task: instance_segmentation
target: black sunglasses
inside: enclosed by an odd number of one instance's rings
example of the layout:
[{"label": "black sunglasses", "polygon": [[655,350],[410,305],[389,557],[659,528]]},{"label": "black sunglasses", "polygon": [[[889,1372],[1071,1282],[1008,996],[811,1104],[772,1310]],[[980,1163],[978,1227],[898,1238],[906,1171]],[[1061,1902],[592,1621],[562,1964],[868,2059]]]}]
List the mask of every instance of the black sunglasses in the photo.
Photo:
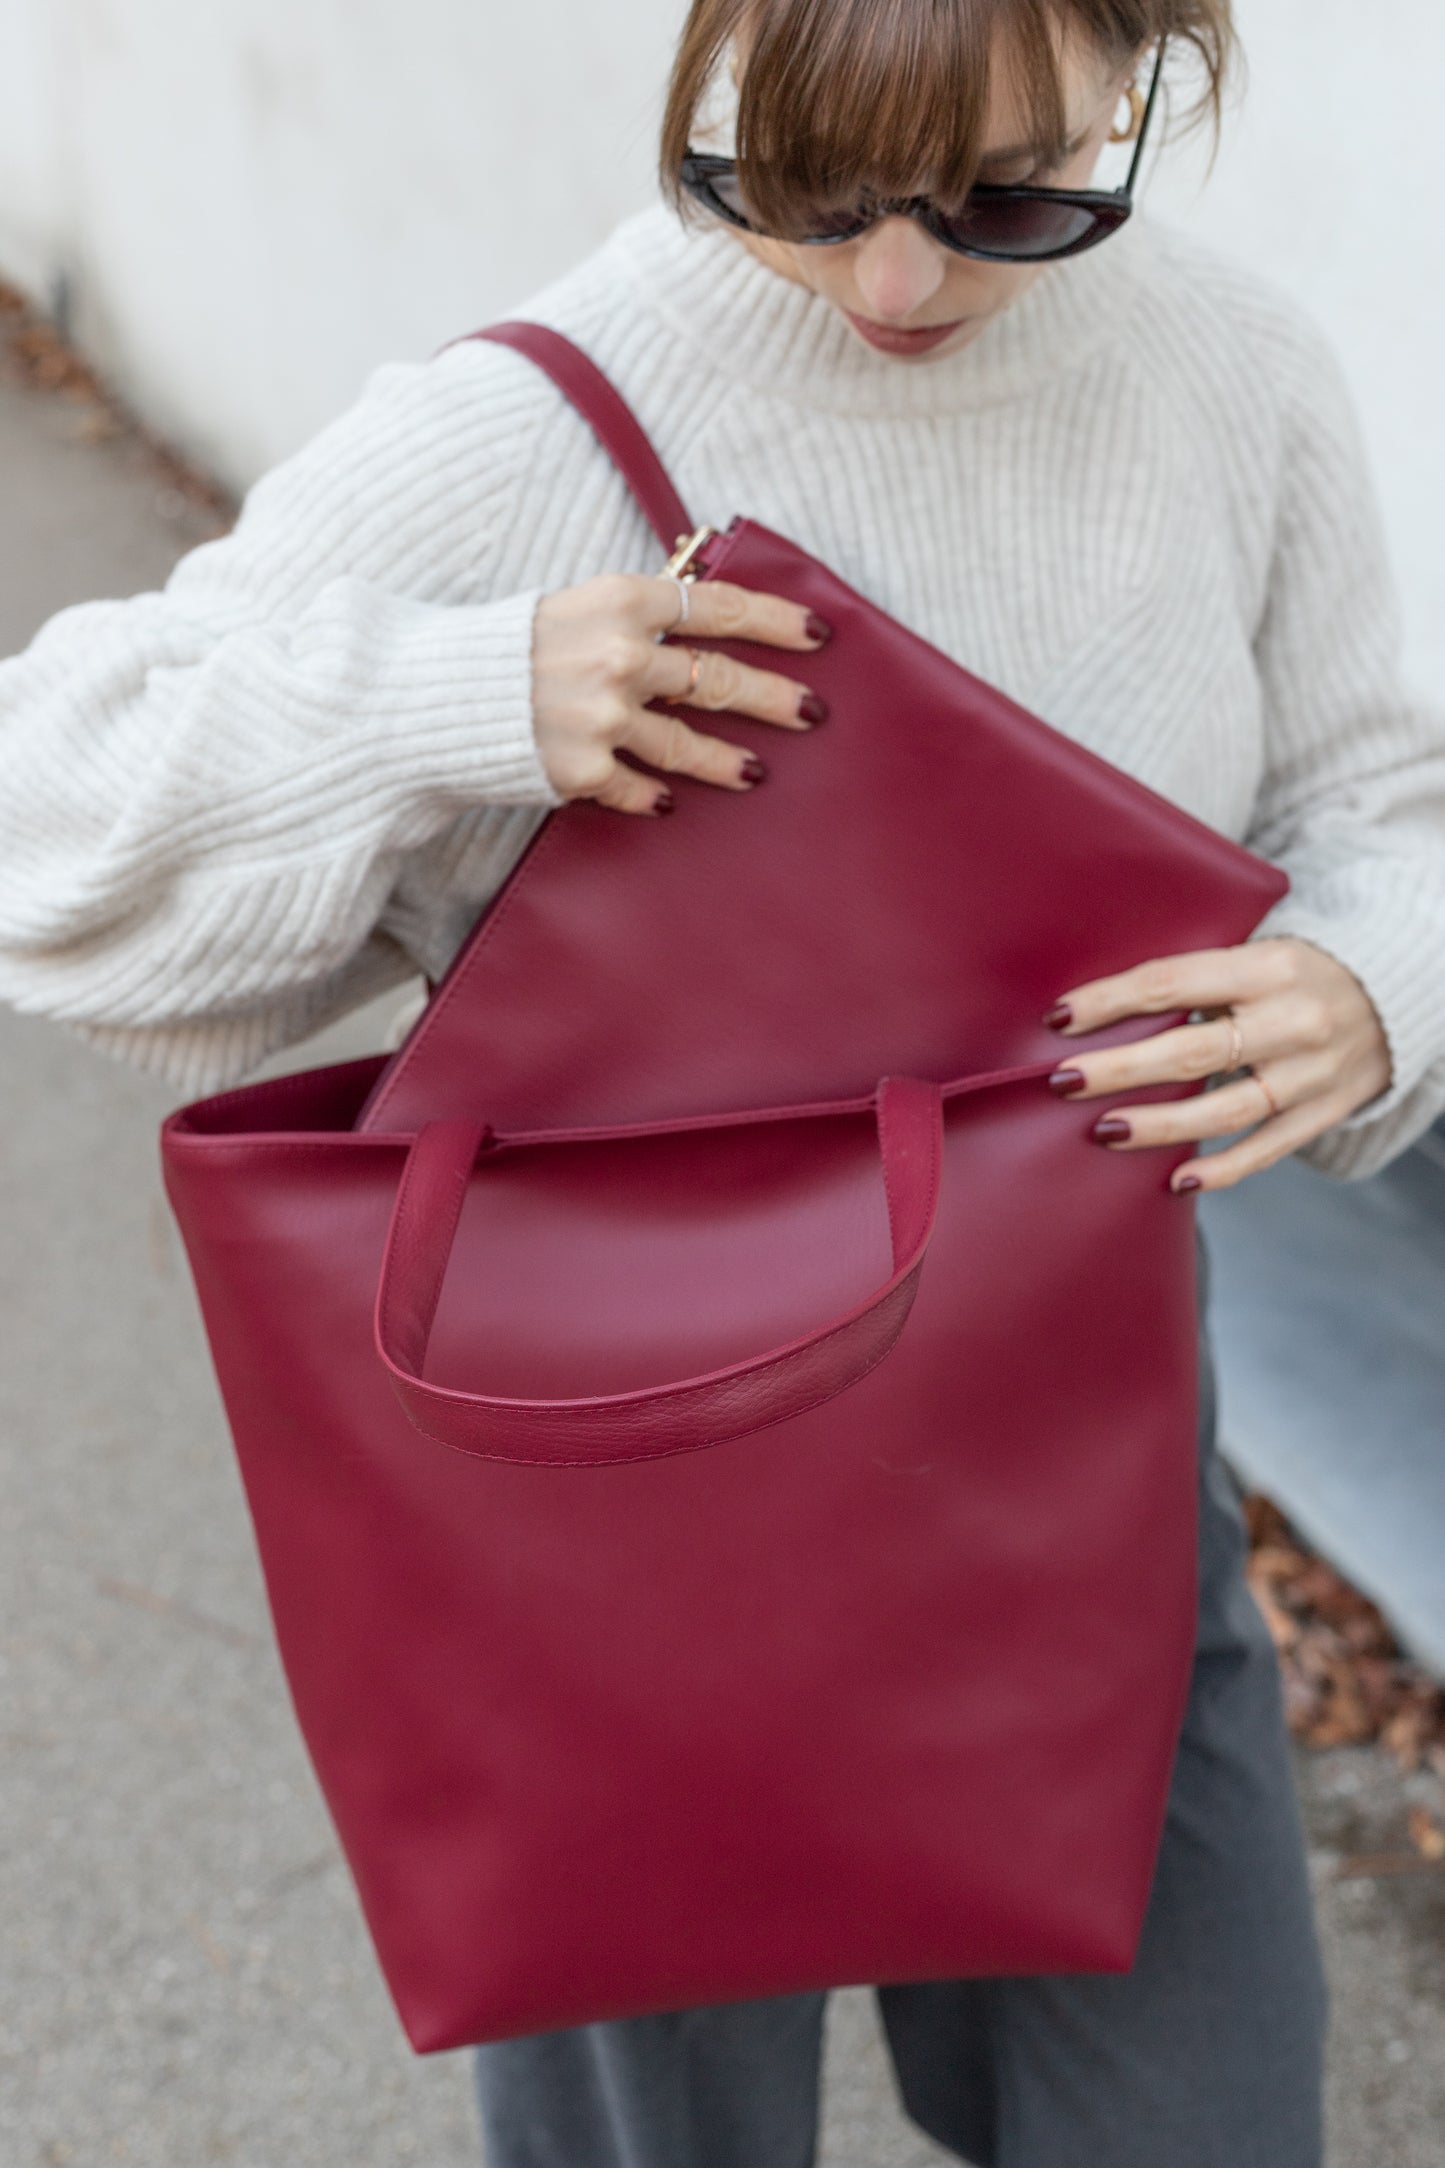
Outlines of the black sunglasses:
[{"label": "black sunglasses", "polygon": [[[826,246],[852,241],[883,217],[915,217],[942,246],[967,257],[1004,262],[1045,262],[1081,254],[1120,229],[1133,213],[1135,188],[1161,86],[1167,40],[1161,43],[1127,181],[1118,191],[1063,190],[1032,186],[975,185],[959,209],[948,210],[926,197],[881,201],[838,211],[818,212],[818,229],[785,237],[801,245]],[[682,162],[679,179],[695,200],[733,226],[763,236],[745,209],[735,160],[688,151]]]}]

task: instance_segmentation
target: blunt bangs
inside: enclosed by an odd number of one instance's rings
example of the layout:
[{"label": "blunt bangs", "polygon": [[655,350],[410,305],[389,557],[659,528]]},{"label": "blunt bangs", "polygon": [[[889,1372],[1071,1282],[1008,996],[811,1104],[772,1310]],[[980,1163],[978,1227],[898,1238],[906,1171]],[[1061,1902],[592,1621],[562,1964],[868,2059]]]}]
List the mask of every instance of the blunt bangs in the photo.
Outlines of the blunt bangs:
[{"label": "blunt bangs", "polygon": [[820,208],[927,193],[946,203],[961,203],[980,172],[994,70],[1006,66],[1019,116],[1019,141],[1041,173],[1062,164],[1069,142],[1062,60],[1071,38],[1093,44],[1107,62],[1123,62],[1166,35],[1194,49],[1207,78],[1197,109],[1217,119],[1234,42],[1230,0],[694,0],[675,64],[662,141],[661,176],[667,197],[686,214],[690,210],[678,177],[696,120],[719,71],[735,52],[745,57],[737,107],[735,152],[742,191],[760,227],[784,238],[809,232]]},{"label": "blunt bangs", "polygon": [[741,187],[764,225],[779,233],[806,229],[809,207],[855,201],[864,194],[885,200],[929,190],[948,200],[963,199],[976,168],[989,87],[990,53],[975,12],[935,0],[881,10],[870,0],[788,0],[764,9],[750,42],[738,109],[736,150]]}]

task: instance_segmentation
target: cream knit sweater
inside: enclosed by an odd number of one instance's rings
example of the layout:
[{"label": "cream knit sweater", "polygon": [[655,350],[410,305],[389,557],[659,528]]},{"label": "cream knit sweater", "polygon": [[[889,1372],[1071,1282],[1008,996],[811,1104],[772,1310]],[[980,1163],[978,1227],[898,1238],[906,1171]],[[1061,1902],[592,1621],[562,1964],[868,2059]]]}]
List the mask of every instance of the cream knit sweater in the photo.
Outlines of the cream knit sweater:
[{"label": "cream knit sweater", "polygon": [[[1382,1014],[1395,1064],[1393,1090],[1312,1152],[1333,1173],[1367,1173],[1405,1146],[1445,1105],[1445,729],[1402,697],[1386,554],[1347,396],[1320,338],[1277,296],[1184,240],[1142,225],[1044,278],[969,351],[910,369],[861,348],[830,308],[760,266],[726,232],[689,232],[659,209],[638,218],[526,310],[583,343],[638,410],[696,516],[720,524],[742,510],[790,535],[935,644],[1110,760],[1289,870],[1295,889],[1267,926],[1311,938],[1358,974]],[[56,1018],[192,1093],[214,1087],[417,967],[440,973],[553,800],[532,743],[529,633],[538,594],[606,569],[655,569],[659,552],[639,512],[584,425],[520,356],[473,343],[426,364],[381,369],[356,408],[253,491],[236,534],[185,559],[164,594],[67,610],[0,671],[0,999]]]}]

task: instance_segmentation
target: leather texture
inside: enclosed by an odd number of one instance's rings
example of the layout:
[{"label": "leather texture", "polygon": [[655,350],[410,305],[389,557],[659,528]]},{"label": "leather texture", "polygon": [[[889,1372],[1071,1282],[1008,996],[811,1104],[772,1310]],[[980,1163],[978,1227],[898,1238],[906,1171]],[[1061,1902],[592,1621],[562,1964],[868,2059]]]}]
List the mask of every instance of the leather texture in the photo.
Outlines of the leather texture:
[{"label": "leather texture", "polygon": [[[1284,878],[960,670],[789,542],[743,519],[704,550],[701,572],[797,597],[835,628],[806,671],[833,709],[827,726],[796,739],[729,719],[727,733],[767,754],[770,781],[744,800],[680,784],[676,819],[646,824],[578,805],[553,814],[397,1056],[255,1085],[182,1111],[165,1128],[163,1156],[228,1408],[295,1706],[407,2033],[421,2051],[615,2017],[831,1985],[1128,1967],[1148,1896],[1194,1647],[1196,1340],[1193,1207],[1168,1193],[1171,1154],[1108,1155],[1087,1138],[1095,1112],[1049,1094],[1061,1044],[1038,1020],[1063,988],[1157,953],[1242,941],[1285,888]],[[682,510],[618,397],[558,335],[508,326],[506,340],[552,373],[599,429],[664,532]]]},{"label": "leather texture", "polygon": [[[404,1169],[381,1272],[376,1321],[377,1348],[410,1418],[427,1436],[478,1456],[555,1465],[588,1465],[654,1458],[725,1442],[822,1405],[867,1374],[894,1347],[912,1304],[937,1209],[942,1166],[942,1102],[937,1086],[910,1080],[885,1080],[875,1100],[882,1182],[890,1233],[889,1277],[848,1310],[789,1343],[704,1375],[626,1392],[546,1400],[496,1397],[430,1384],[422,1373],[470,1175],[483,1146],[500,1149],[490,1131],[462,1122],[429,1124],[418,1136]],[[693,1124],[680,1129],[596,1133],[589,1153],[574,1135],[570,1170],[586,1198],[611,1193],[629,1218],[641,1210],[646,1189],[662,1173],[668,1197],[686,1196],[694,1158],[700,1183],[714,1180],[723,1154],[731,1161],[735,1193],[746,1175],[773,1191],[783,1170],[787,1211],[809,1210],[799,1193],[808,1173],[814,1131],[804,1128],[754,1142],[735,1124],[720,1150],[715,1128]],[[655,1306],[676,1301],[675,1261],[657,1252],[657,1283],[642,1295]],[[554,1281],[545,1303],[550,1331],[566,1294]],[[843,1109],[818,1109],[778,1118],[795,1122],[811,1111],[816,1123]],[[559,1264],[577,1266],[576,1242],[559,1253]],[[676,1141],[665,1157],[656,1147],[665,1135]],[[763,1117],[750,1127],[766,1132],[779,1126]]]}]

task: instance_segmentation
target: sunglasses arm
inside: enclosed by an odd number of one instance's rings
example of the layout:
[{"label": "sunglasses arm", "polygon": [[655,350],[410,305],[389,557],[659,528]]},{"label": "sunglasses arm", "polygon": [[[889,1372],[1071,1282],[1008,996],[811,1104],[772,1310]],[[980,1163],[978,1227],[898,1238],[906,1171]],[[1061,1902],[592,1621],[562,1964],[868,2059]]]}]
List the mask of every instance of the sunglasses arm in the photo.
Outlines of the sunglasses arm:
[{"label": "sunglasses arm", "polygon": [[1132,199],[1147,146],[1152,119],[1161,94],[1165,61],[1169,41],[1167,37],[1161,40],[1148,98],[1127,180],[1122,193]]}]

